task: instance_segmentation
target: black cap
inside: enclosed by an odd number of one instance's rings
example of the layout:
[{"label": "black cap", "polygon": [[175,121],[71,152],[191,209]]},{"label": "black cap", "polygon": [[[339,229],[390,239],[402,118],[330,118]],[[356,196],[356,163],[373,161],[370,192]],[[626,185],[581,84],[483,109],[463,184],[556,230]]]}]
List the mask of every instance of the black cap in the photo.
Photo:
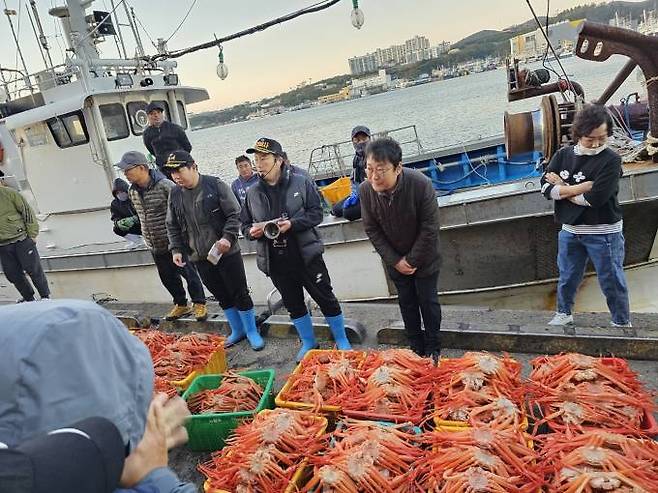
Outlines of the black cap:
[{"label": "black cap", "polygon": [[283,150],[281,144],[276,140],[264,137],[261,137],[256,143],[253,148],[246,149],[246,153],[253,154],[258,152],[263,153],[268,153],[277,155],[281,156],[283,154]]},{"label": "black cap", "polygon": [[161,102],[153,101],[149,103],[148,104],[145,110],[147,114],[155,110],[164,111],[164,106]]},{"label": "black cap", "polygon": [[181,167],[191,165],[195,163],[194,158],[187,152],[183,150],[176,150],[168,155],[163,167],[169,169],[177,169]]},{"label": "black cap", "polygon": [[361,125],[357,126],[356,126],[352,129],[351,136],[352,140],[357,134],[362,133],[368,136],[369,137],[371,137],[371,133],[369,128],[365,126]]},{"label": "black cap", "polygon": [[125,447],[118,430],[109,420],[102,418],[90,418],[74,424],[71,427],[53,431],[46,435],[41,435],[21,444],[14,449],[0,450],[0,491],[24,491],[32,493],[53,493],[88,492],[111,493],[117,488],[123,469],[125,457]]}]

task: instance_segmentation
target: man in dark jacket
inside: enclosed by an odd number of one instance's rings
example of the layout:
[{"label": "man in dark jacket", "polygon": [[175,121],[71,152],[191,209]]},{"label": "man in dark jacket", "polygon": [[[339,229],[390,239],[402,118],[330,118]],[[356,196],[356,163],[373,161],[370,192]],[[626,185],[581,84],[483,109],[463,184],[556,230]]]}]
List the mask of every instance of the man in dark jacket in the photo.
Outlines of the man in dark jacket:
[{"label": "man in dark jacket", "polygon": [[141,236],[141,230],[139,218],[130,200],[128,191],[130,186],[122,178],[116,178],[113,185],[112,194],[114,198],[110,205],[111,219],[114,225],[113,232],[127,241],[126,248],[135,248],[144,244]]},{"label": "man in dark jacket", "polygon": [[151,154],[155,157],[157,166],[163,171],[163,166],[168,156],[172,151],[181,149],[191,153],[192,147],[184,130],[181,126],[164,119],[164,109],[161,103],[156,102],[152,102],[147,105],[146,110],[149,124],[143,134],[143,141],[145,146]]},{"label": "man in dark jacket", "polygon": [[[412,350],[418,354],[438,358],[441,349],[440,340],[441,308],[438,300],[437,289],[440,261],[438,242],[439,228],[439,210],[435,193],[430,180],[421,173],[410,169],[404,169],[401,164],[402,154],[399,144],[391,138],[376,139],[369,144],[366,151],[367,165],[365,170],[369,180],[362,183],[359,190],[365,231],[385,264],[389,275],[397,288],[399,305],[407,334]],[[421,329],[421,314],[423,319],[424,333]]]},{"label": "man in dark jacket", "polygon": [[278,290],[302,341],[302,347],[297,356],[297,360],[301,360],[307,351],[317,346],[311,318],[304,302],[303,288],[316,301],[324,314],[339,350],[352,349],[346,336],[342,310],[333,292],[328,271],[322,257],[324,247],[315,227],[322,222],[323,216],[320,197],[313,182],[304,175],[293,172],[290,166],[284,163],[282,147],[276,140],[261,137],[246,153],[255,154],[255,164],[260,178],[258,183],[249,188],[241,216],[243,234],[248,240],[257,241],[257,264],[260,270],[269,276]]},{"label": "man in dark jacket", "polygon": [[368,127],[360,125],[353,128],[351,134],[352,143],[355,150],[353,161],[353,169],[351,177],[352,191],[350,195],[344,199],[336,203],[332,208],[332,215],[344,218],[351,221],[361,218],[361,209],[358,191],[358,187],[366,179],[365,170],[366,161],[365,154],[365,149],[371,138],[371,133]]},{"label": "man in dark jacket", "polygon": [[[176,184],[165,178],[160,172],[148,168],[146,157],[142,153],[131,151],[124,154],[121,160],[116,166],[122,169],[131,186],[128,193],[139,218],[142,232],[146,245],[151,252],[162,284],[173,297],[174,306],[166,316],[166,320],[174,320],[190,314],[194,315],[197,320],[205,320],[207,316],[206,301],[202,283],[197,272],[191,264],[181,267],[174,264],[169,249],[166,224],[167,207],[170,193]],[[189,306],[181,277],[185,278],[193,305]]]},{"label": "man in dark jacket", "polygon": [[231,189],[242,206],[246,197],[247,189],[258,181],[258,175],[254,172],[252,163],[248,156],[242,155],[236,158],[235,162],[238,173],[238,177],[231,183]]},{"label": "man in dark jacket", "polygon": [[224,311],[232,331],[226,342],[227,347],[233,345],[246,337],[254,350],[263,350],[264,342],[257,330],[253,301],[250,296],[238,240],[240,224],[240,205],[228,185],[218,178],[200,174],[192,156],[185,151],[175,151],[169,155],[165,166],[178,186],[171,191],[167,216],[167,226],[170,250],[175,264],[181,267],[185,266],[184,253],[189,253],[205,285],[214,296]]}]

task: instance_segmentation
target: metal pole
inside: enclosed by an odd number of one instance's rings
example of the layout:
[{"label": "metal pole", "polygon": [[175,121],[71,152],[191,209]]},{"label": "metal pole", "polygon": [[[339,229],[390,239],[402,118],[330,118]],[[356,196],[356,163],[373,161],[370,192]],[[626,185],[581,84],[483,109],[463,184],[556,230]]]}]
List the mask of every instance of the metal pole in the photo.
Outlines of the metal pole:
[{"label": "metal pole", "polygon": [[134,15],[134,9],[130,8],[130,12],[126,3],[127,2],[123,2],[123,4],[133,35],[135,39],[137,50],[137,55],[143,58],[144,54],[143,46],[138,32],[135,24]]},{"label": "metal pole", "polygon": [[[115,1],[111,0],[111,6],[114,13],[115,22],[118,36],[123,53],[123,57],[127,59],[128,58],[122,34],[121,29],[119,22],[118,13],[116,12]],[[125,7],[125,1],[124,4]]]},{"label": "metal pole", "polygon": [[605,105],[612,96],[626,80],[632,73],[635,68],[637,67],[637,63],[630,58],[617,75],[597,100],[596,103],[600,105]]},{"label": "metal pole", "polygon": [[[17,52],[20,58],[24,71],[26,75],[25,80],[27,86],[31,93],[34,93],[33,88],[31,82],[29,78],[29,72],[27,68],[25,60],[23,56],[22,51],[20,47],[18,38],[11,19],[11,15],[15,14],[15,11],[12,11],[7,8],[5,8],[4,12],[8,20],[16,46]],[[5,1],[5,7],[7,6]]]},{"label": "metal pole", "polygon": [[32,9],[35,21],[38,28],[39,36],[39,40],[41,45],[45,51],[46,56],[47,60],[47,68],[52,69],[54,65],[50,54],[49,47],[46,36],[45,36],[40,18],[36,4],[36,0],[30,0],[30,4]]},{"label": "metal pole", "polygon": [[[31,16],[29,9],[28,11],[28,15],[35,37],[39,42],[39,37],[32,15]],[[44,53],[42,45],[39,43],[39,48],[40,54],[44,63],[46,70],[50,70],[51,67],[49,66]]]}]

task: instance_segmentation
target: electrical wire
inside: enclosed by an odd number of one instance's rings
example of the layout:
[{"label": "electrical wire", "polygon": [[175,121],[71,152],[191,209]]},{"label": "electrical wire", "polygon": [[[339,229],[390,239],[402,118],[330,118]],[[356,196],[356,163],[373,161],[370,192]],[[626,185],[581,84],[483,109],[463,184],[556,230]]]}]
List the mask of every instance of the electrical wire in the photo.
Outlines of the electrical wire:
[{"label": "electrical wire", "polygon": [[574,94],[575,99],[576,92],[554,48],[547,33],[544,29],[540,21],[530,0],[525,0],[530,10],[535,21],[539,28],[547,43],[547,46],[551,51],[564,75],[564,79],[566,80],[569,90]]},{"label": "electrical wire", "polygon": [[182,20],[171,35],[166,39],[165,43],[167,43],[170,41],[183,25],[189,16],[192,10],[196,4],[198,0],[193,0],[188,10]]},{"label": "electrical wire", "polygon": [[144,57],[147,61],[152,62],[165,59],[176,58],[201,50],[216,47],[223,43],[262,31],[268,28],[291,20],[304,15],[324,10],[340,2],[342,0],[323,0],[307,7],[290,13],[258,25],[221,38],[215,38],[214,40],[187,48],[173,51],[169,53]]},{"label": "electrical wire", "polygon": [[134,15],[134,18],[138,23],[155,49],[157,50],[158,49],[157,45],[153,39],[149,32],[142,22],[138,15],[134,13],[134,7],[132,11]]}]

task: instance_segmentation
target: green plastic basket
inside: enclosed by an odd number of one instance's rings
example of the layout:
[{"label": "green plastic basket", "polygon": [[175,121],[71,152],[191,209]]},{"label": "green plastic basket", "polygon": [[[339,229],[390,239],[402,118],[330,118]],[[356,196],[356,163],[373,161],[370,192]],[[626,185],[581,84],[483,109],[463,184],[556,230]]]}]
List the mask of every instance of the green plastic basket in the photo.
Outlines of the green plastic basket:
[{"label": "green plastic basket", "polygon": [[[242,421],[251,417],[262,410],[274,408],[274,397],[272,392],[275,376],[275,371],[270,369],[239,372],[238,374],[252,379],[265,390],[257,408],[251,411],[242,411],[230,413],[213,413],[193,415],[188,419],[186,426],[189,437],[188,446],[192,451],[213,451],[223,448],[225,440],[230,434]],[[204,390],[219,388],[224,375],[217,375],[203,375],[196,377],[182,397],[186,401],[193,395]]]}]

